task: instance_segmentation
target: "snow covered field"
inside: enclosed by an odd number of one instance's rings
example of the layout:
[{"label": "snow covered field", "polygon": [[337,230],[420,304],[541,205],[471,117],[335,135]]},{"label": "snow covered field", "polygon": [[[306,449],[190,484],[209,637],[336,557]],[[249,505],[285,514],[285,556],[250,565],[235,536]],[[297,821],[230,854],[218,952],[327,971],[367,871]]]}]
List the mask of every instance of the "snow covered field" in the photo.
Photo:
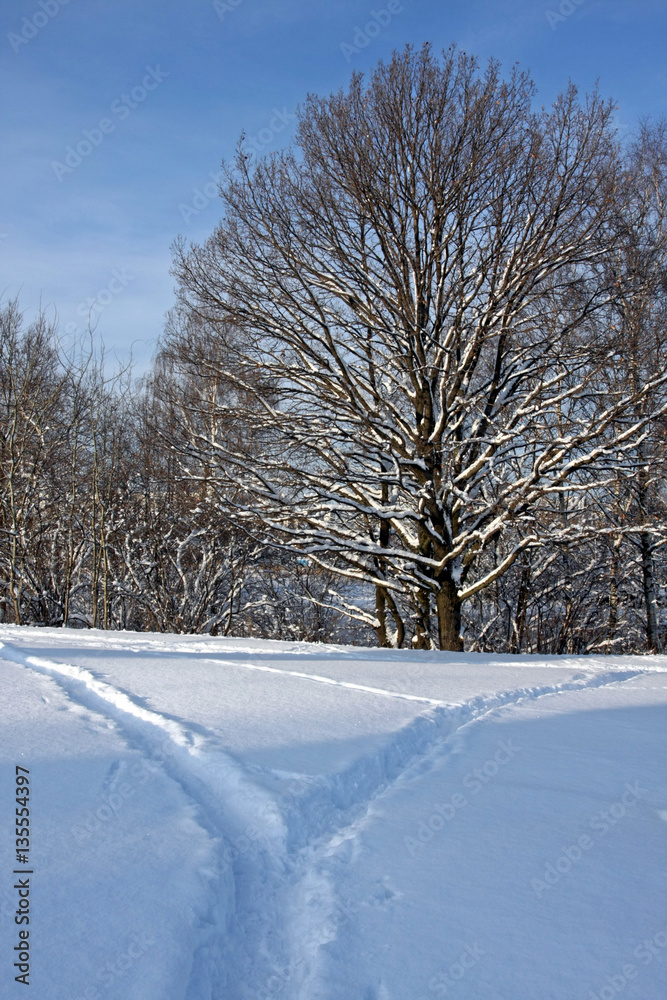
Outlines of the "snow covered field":
[{"label": "snow covered field", "polygon": [[[549,658],[421,653],[198,637],[0,627],[2,797],[0,922],[1,996],[49,1000],[332,1000],[591,1000],[663,1000],[667,993],[667,658]],[[15,765],[30,769],[30,865],[17,862],[14,827]],[[21,929],[28,930],[30,994],[15,980]],[[15,924],[21,881],[29,883],[29,926]]]}]

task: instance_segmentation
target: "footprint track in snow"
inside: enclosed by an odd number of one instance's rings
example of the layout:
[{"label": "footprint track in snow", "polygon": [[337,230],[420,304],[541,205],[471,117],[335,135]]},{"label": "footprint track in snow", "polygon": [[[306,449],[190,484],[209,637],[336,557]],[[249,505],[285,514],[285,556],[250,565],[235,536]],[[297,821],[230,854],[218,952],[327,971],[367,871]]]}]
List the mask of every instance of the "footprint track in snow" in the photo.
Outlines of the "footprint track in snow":
[{"label": "footprint track in snow", "polygon": [[[213,884],[212,896],[219,895],[223,884],[228,897],[236,898],[237,912],[231,915],[213,897],[209,923],[192,966],[210,965],[207,974],[213,992],[222,975],[221,963],[232,969],[231,954],[241,946],[247,967],[234,969],[239,1000],[246,995],[242,982],[261,984],[263,973],[279,967],[297,970],[285,979],[285,996],[307,997],[317,981],[319,949],[335,934],[338,900],[320,863],[345,840],[354,840],[374,800],[414,767],[429,767],[428,760],[451,750],[451,743],[462,728],[508,706],[567,691],[619,683],[647,672],[642,670],[595,672],[558,684],[516,689],[453,703],[332,679],[318,675],[235,661],[234,665],[366,693],[370,696],[421,702],[425,709],[410,723],[397,732],[380,751],[358,759],[340,774],[307,781],[305,790],[281,809],[275,795],[255,781],[249,771],[218,747],[215,737],[199,726],[191,727],[147,707],[144,699],[135,699],[83,667],[31,655],[31,650],[0,642],[0,656],[52,678],[65,691],[74,709],[83,707],[114,723],[132,745],[151,758],[159,750],[164,756],[164,770],[198,807],[202,826],[221,843],[218,878]],[[244,851],[228,851],[252,824],[259,825],[264,836]],[[277,915],[288,916],[286,934],[276,936],[272,930]],[[386,994],[383,984],[369,988],[378,1000]],[[238,883],[244,884],[245,902],[239,900]],[[192,984],[192,994],[202,986],[200,977]],[[229,663],[220,657],[209,657],[209,662]],[[264,961],[257,964],[258,952],[264,952]],[[225,936],[230,937],[231,948],[224,947]],[[234,924],[242,941],[234,940]]]}]

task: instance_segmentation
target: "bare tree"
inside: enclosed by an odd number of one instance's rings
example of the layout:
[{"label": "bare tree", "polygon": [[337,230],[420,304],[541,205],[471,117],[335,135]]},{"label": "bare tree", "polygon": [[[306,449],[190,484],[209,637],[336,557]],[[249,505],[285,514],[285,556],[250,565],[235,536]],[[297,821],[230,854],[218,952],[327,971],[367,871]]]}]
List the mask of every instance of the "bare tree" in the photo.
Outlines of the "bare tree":
[{"label": "bare tree", "polygon": [[[618,171],[611,106],[595,94],[581,102],[572,86],[547,110],[533,111],[534,85],[517,69],[504,81],[493,61],[481,75],[473,59],[450,49],[439,61],[427,46],[417,53],[409,47],[373,73],[367,84],[356,74],[347,93],[309,98],[299,113],[297,148],[251,167],[242,147],[221,191],[226,216],[204,246],[176,245],[175,265],[183,306],[214,330],[223,347],[215,361],[219,375],[238,390],[228,405],[228,419],[252,421],[256,434],[251,456],[240,440],[200,438],[198,447],[220,482],[236,495],[237,518],[262,518],[265,539],[287,545],[338,576],[374,587],[375,607],[347,601],[345,610],[373,625],[380,643],[461,649],[461,604],[505,574],[523,552],[576,537],[577,527],[556,516],[537,520],[539,505],[558,507],[563,492],[578,492],[583,505],[600,463],[635,446],[651,417],[641,403],[650,396],[659,411],[666,378],[664,357],[650,377],[633,386],[608,379],[617,361],[618,340],[590,319],[611,300],[603,263],[615,243],[613,203]],[[486,556],[492,546],[499,556],[489,568]]]},{"label": "bare tree", "polygon": [[26,327],[17,303],[13,300],[0,310],[0,564],[2,572],[3,619],[22,624],[44,600],[43,574],[39,571],[44,549],[48,547],[53,525],[52,497],[47,485],[62,448],[62,416],[67,387],[65,374],[59,366],[54,327],[42,315]]},{"label": "bare tree", "polygon": [[634,397],[633,417],[645,419],[644,430],[633,450],[617,463],[614,503],[607,507],[628,540],[636,549],[640,564],[646,623],[646,645],[650,652],[659,652],[662,646],[658,624],[658,599],[655,563],[656,554],[667,542],[667,510],[663,488],[667,469],[665,446],[666,423],[661,405],[662,394],[646,389],[664,365],[667,351],[667,124],[650,126],[645,122],[625,156],[625,174],[617,195],[617,209],[620,221],[619,238],[609,265],[615,290],[613,320],[619,330],[622,356],[616,378],[625,381]]}]

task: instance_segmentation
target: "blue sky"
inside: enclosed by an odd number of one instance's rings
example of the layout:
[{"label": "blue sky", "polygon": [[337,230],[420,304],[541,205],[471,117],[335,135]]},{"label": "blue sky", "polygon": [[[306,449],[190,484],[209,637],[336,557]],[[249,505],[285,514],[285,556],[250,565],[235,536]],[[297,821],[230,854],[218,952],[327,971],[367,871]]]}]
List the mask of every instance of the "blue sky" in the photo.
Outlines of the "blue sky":
[{"label": "blue sky", "polygon": [[667,89],[667,3],[658,0],[367,0],[74,0],[3,0],[0,22],[1,157],[0,162],[0,289],[5,300],[17,294],[28,317],[41,306],[57,317],[62,334],[70,338],[85,329],[90,311],[99,337],[123,359],[132,349],[139,371],[148,365],[173,298],[169,246],[178,233],[197,241],[209,235],[221,213],[212,182],[222,159],[231,157],[242,130],[266,153],[290,142],[296,105],[310,92],[327,93],[346,85],[352,69],[366,70],[404,44],[431,41],[437,50],[455,43],[484,62],[493,55],[507,68],[515,62],[530,70],[539,90],[539,103],[550,101],[572,79],[584,92],[596,85],[618,105],[617,122],[621,136],[632,132],[641,116],[663,116]]}]

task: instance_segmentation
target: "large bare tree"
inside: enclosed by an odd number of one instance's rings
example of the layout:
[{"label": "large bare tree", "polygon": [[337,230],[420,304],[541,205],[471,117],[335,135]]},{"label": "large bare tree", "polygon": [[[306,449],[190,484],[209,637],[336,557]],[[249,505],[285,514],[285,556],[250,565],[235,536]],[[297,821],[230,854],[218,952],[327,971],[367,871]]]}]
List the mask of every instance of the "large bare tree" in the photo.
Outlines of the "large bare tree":
[{"label": "large bare tree", "polygon": [[[535,91],[529,77],[515,69],[503,80],[497,63],[480,72],[473,58],[451,49],[438,59],[427,45],[419,53],[408,47],[366,80],[355,74],[348,91],[309,100],[301,107],[295,148],[251,166],[242,146],[221,187],[225,218],[205,245],[175,248],[182,303],[219,338],[218,373],[238,390],[229,406],[229,418],[251,420],[256,433],[250,453],[239,440],[196,435],[192,444],[237,498],[237,517],[262,518],[266,538],[295,548],[322,566],[375,587],[375,608],[346,604],[349,613],[373,623],[380,643],[461,649],[461,603],[493,583],[526,550],[577,537],[577,523],[559,515],[562,494],[585,496],[598,480],[597,469],[635,447],[650,418],[643,399],[660,412],[666,376],[664,360],[639,383],[609,378],[619,360],[619,339],[612,327],[594,320],[613,298],[605,265],[618,236],[613,205],[620,179],[611,105],[595,94],[581,101],[572,85],[547,109],[534,108]],[[497,555],[490,567],[486,557],[492,545]],[[539,507],[554,514],[535,517]]]}]

